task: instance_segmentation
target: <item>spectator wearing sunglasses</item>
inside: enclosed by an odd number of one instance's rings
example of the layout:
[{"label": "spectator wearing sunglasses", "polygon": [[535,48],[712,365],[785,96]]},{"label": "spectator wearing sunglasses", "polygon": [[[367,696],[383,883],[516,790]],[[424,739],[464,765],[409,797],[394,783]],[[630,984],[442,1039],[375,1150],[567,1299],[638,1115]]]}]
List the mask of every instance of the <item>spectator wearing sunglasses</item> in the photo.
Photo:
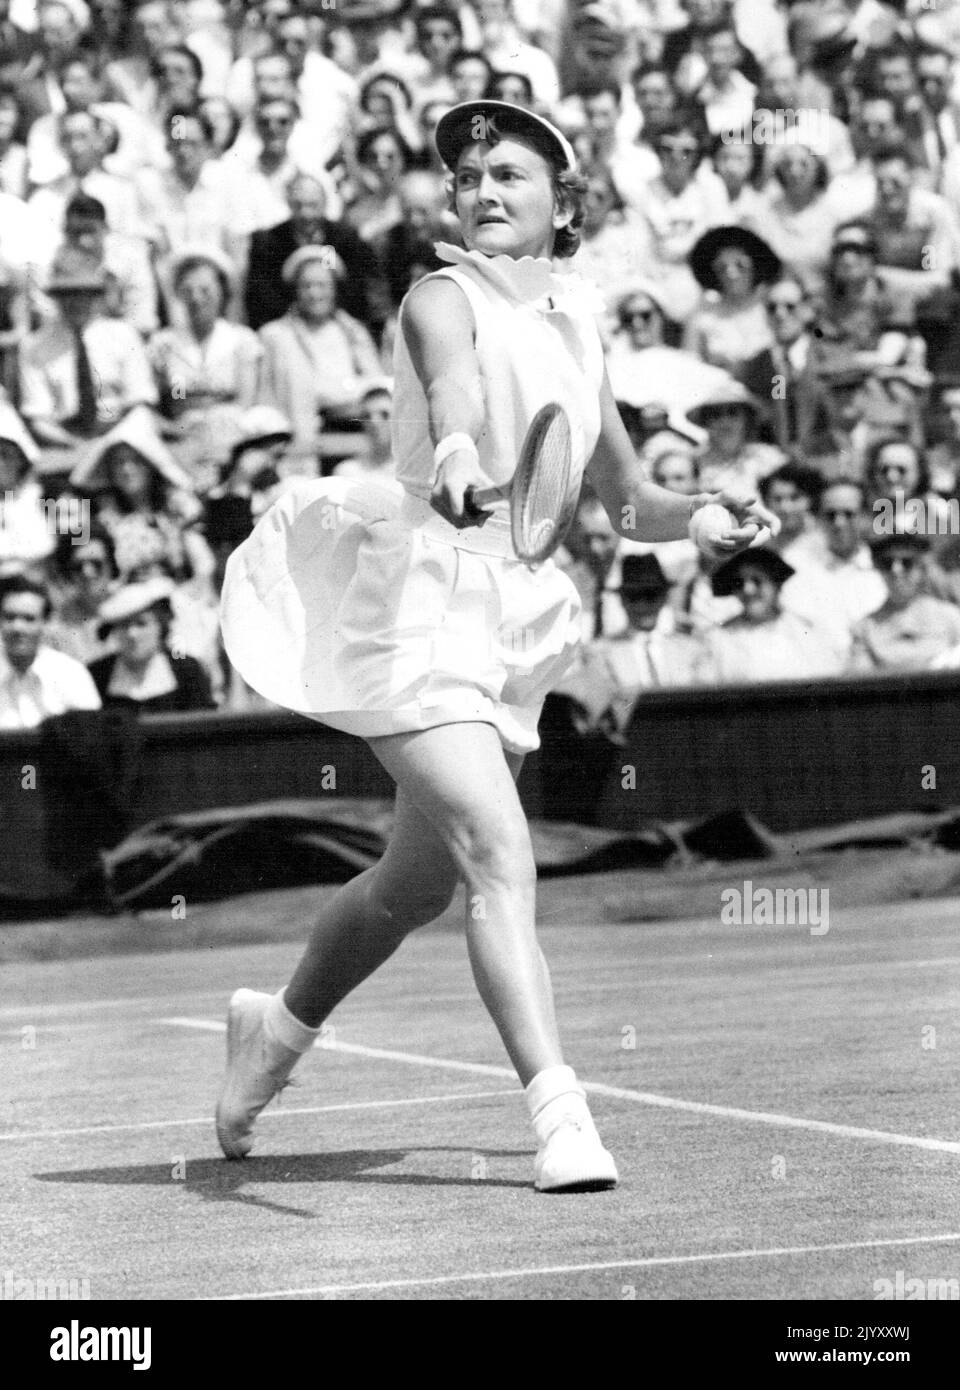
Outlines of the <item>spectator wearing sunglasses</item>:
[{"label": "spectator wearing sunglasses", "polygon": [[953,604],[924,592],[925,568],[928,540],[920,535],[904,533],[879,537],[871,545],[873,563],[885,586],[886,594],[883,604],[854,627],[849,669],[855,672],[899,672],[925,670],[960,645],[960,610]]},{"label": "spectator wearing sunglasses", "polygon": [[252,115],[256,139],[238,145],[220,161],[228,201],[232,211],[234,231],[248,235],[274,226],[283,221],[288,214],[287,190],[290,182],[303,166],[298,152],[291,148],[292,137],[300,122],[299,107],[292,96],[279,95],[261,99]]},{"label": "spectator wearing sunglasses", "polygon": [[668,416],[683,415],[729,383],[728,373],[704,362],[692,353],[667,345],[666,339],[671,329],[655,287],[648,283],[635,282],[617,305],[616,328],[607,358],[607,366],[615,399],[622,404],[641,409],[654,404],[663,406]]}]

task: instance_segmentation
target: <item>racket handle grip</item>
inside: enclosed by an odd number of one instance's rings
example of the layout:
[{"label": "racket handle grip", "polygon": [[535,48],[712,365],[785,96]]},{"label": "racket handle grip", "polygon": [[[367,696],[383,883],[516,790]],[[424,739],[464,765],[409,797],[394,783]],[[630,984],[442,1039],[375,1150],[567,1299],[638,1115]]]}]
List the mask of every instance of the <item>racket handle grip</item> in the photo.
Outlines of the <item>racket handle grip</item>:
[{"label": "racket handle grip", "polygon": [[466,489],[464,501],[468,510],[474,512],[493,503],[502,499],[504,495],[503,489],[496,487],[479,488],[472,485]]}]

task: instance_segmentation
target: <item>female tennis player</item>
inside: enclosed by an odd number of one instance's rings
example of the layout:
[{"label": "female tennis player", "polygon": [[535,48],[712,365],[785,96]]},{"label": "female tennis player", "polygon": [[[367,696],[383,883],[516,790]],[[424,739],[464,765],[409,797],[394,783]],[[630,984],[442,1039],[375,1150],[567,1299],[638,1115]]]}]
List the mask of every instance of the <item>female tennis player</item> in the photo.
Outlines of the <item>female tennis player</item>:
[{"label": "female tennis player", "polygon": [[672,494],[643,478],[607,382],[595,318],[596,296],[551,264],[577,250],[584,188],[570,144],[551,124],[518,106],[475,100],[446,112],[436,131],[437,148],[452,174],[451,195],[467,250],[438,246],[446,267],[420,281],[403,300],[395,359],[395,448],[399,487],[334,479],[311,483],[278,501],[228,563],[222,602],[224,640],[230,658],[248,683],[276,702],[363,737],[397,785],[394,833],[380,862],[345,885],[324,910],[290,983],[275,995],[238,990],[229,1007],[226,1076],[217,1109],[217,1135],[226,1156],[239,1159],[251,1151],[253,1124],[338,1003],[387,959],[412,930],[435,919],[465,884],[467,944],[476,985],[523,1085],[536,1138],[535,1185],[541,1191],[584,1191],[616,1185],[616,1163],[599,1138],[574,1071],[563,1062],[548,970],[535,934],[535,869],[529,832],[514,782],[525,754],[538,746],[537,722],[544,697],[572,657],[578,634],[578,597],[552,559],[533,569],[516,558],[505,501],[478,511],[468,491],[510,484],[528,425],[547,402],[562,403],[571,425],[573,488],[586,471],[617,530],[639,540],[685,538],[694,509],[714,500],[729,507],[738,523],[715,547],[724,555],[749,545],[760,524],[777,524],[754,500]]}]

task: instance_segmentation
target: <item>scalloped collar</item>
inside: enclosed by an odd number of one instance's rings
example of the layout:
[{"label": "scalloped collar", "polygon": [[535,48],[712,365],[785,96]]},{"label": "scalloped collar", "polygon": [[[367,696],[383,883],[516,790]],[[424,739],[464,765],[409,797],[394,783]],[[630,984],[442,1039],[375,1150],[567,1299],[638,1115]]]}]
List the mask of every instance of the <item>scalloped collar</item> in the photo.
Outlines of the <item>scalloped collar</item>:
[{"label": "scalloped collar", "polygon": [[489,257],[476,250],[468,251],[447,243],[437,242],[434,248],[439,259],[472,270],[484,281],[515,303],[534,306],[544,312],[572,312],[603,313],[605,306],[603,299],[593,284],[574,272],[558,273],[549,258],[526,256],[517,259],[504,254]]}]

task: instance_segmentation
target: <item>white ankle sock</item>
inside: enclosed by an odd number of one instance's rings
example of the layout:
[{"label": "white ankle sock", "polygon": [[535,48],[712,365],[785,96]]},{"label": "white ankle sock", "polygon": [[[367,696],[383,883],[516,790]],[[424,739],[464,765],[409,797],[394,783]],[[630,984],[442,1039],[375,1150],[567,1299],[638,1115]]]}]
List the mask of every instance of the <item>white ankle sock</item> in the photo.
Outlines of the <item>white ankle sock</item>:
[{"label": "white ankle sock", "polygon": [[565,1118],[574,1118],[583,1124],[592,1123],[584,1092],[577,1080],[574,1070],[568,1066],[560,1065],[545,1069],[536,1075],[527,1086],[525,1092],[527,1102],[538,1143],[542,1145]]},{"label": "white ankle sock", "polygon": [[312,1048],[322,1028],[310,1028],[292,1014],[285,1003],[284,994],[282,990],[270,998],[264,1014],[264,1028],[267,1035],[271,1040],[297,1053],[304,1053]]}]

